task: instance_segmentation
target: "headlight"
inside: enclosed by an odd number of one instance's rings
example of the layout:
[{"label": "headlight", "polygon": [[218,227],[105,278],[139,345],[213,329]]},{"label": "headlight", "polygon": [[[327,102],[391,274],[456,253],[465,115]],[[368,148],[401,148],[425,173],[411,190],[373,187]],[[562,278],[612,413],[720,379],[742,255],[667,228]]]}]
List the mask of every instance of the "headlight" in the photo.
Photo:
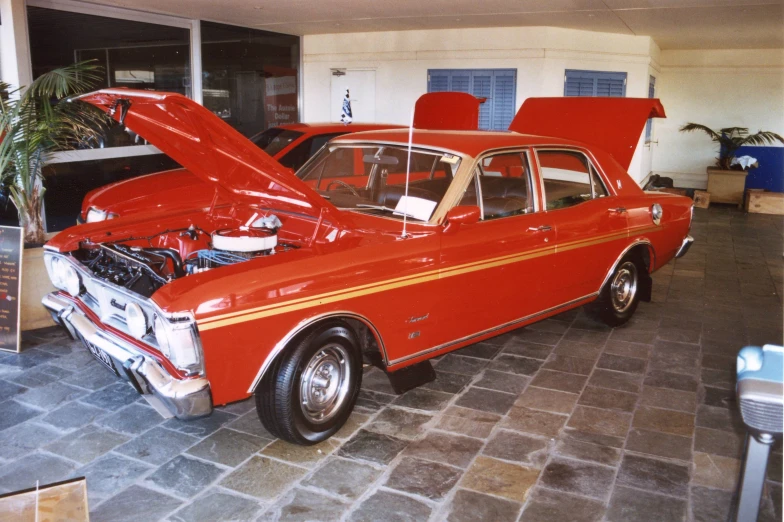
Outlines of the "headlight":
[{"label": "headlight", "polygon": [[148,326],[146,317],[140,306],[135,303],[128,303],[126,306],[125,313],[126,323],[131,334],[138,339],[140,339],[146,335]]},{"label": "headlight", "polygon": [[154,332],[160,351],[178,368],[190,374],[202,372],[201,348],[195,331],[190,322],[171,322],[161,317],[156,315],[154,322]]},{"label": "headlight", "polygon": [[[81,291],[81,280],[79,275],[74,267],[70,265],[66,265],[63,271],[62,281],[65,289],[68,293],[74,297],[80,296]],[[60,265],[65,265],[65,261],[60,261]]]},{"label": "headlight", "polygon": [[663,214],[663,210],[660,204],[656,203],[651,206],[651,213],[652,219],[655,225],[659,225],[661,221]]},{"label": "headlight", "polygon": [[88,211],[85,220],[86,223],[98,222],[118,217],[118,215],[114,213],[105,211],[92,207]]}]

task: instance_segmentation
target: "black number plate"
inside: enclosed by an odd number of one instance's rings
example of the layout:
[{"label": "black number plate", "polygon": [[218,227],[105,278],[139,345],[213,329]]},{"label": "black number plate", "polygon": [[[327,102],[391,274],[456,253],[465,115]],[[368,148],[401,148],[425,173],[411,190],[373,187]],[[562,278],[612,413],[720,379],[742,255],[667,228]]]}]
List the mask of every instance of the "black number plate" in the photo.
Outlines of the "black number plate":
[{"label": "black number plate", "polygon": [[115,366],[112,358],[102,350],[96,346],[89,342],[85,340],[84,343],[92,355],[100,362],[116,375],[119,376],[119,372],[117,370]]}]

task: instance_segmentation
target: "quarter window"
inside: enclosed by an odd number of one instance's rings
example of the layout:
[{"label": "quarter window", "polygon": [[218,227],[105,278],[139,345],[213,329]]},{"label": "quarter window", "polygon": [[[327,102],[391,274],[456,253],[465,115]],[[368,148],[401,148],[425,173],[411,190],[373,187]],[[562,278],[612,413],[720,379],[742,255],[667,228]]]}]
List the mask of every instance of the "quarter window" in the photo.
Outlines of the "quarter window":
[{"label": "quarter window", "polygon": [[518,215],[533,211],[530,187],[530,173],[526,154],[517,152],[499,154],[485,157],[480,162],[476,170],[474,179],[461,200],[461,205],[478,205],[482,212],[482,219],[487,220]]},{"label": "quarter window", "polygon": [[570,207],[597,197],[607,196],[607,191],[598,174],[583,153],[570,151],[537,151],[540,168],[544,186],[544,193],[547,210],[552,210]]}]

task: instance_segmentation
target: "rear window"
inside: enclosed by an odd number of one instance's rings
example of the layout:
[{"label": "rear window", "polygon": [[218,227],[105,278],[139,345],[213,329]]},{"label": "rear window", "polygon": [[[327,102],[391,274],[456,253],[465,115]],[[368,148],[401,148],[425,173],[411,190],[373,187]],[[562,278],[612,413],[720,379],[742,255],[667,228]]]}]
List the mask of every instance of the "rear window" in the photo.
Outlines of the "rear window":
[{"label": "rear window", "polygon": [[304,134],[298,131],[283,129],[279,127],[274,127],[265,131],[250,138],[252,142],[258,146],[268,154],[274,156]]}]

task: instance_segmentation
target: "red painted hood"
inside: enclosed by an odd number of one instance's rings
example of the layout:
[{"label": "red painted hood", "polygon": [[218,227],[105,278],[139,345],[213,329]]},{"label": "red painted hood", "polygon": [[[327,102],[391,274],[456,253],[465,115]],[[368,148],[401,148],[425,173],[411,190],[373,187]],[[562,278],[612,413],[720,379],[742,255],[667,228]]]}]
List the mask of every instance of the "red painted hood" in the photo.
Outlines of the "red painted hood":
[{"label": "red painted hood", "polygon": [[[323,207],[332,211],[334,207],[258,147],[204,107],[180,94],[126,89],[106,89],[80,96],[81,100],[92,104],[111,115],[113,119],[120,121],[202,180],[216,183],[231,193],[249,202],[267,201],[271,205],[278,206],[317,216]],[[123,104],[128,107],[125,112]]]},{"label": "red painted hood", "polygon": [[558,98],[527,98],[510,124],[509,130],[519,133],[568,139],[595,146],[602,149],[614,157],[624,169],[628,170],[630,163],[646,122],[650,118],[665,118],[664,107],[658,99],[649,98],[560,97]]},{"label": "red painted hood", "polygon": [[413,127],[417,129],[438,130],[478,130],[478,126],[481,100],[469,94],[460,92],[435,92],[424,94],[418,98],[415,107]]}]

